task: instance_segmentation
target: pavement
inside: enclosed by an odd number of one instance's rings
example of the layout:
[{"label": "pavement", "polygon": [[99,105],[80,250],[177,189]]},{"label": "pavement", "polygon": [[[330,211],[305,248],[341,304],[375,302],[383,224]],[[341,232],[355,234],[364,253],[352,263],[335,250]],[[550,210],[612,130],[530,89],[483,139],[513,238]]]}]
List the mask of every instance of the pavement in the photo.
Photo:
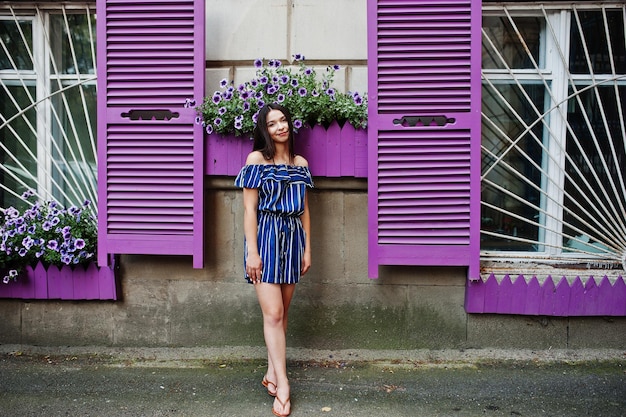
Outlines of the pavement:
[{"label": "pavement", "polygon": [[[385,416],[595,416],[626,417],[626,350],[499,350],[495,349],[384,351],[332,351],[288,349],[288,368],[292,393],[292,416],[355,416],[364,417]],[[272,399],[260,384],[266,366],[264,349],[258,347],[178,348],[41,347],[17,345],[0,345],[0,416],[97,416],[102,417],[155,416],[271,416]]]}]

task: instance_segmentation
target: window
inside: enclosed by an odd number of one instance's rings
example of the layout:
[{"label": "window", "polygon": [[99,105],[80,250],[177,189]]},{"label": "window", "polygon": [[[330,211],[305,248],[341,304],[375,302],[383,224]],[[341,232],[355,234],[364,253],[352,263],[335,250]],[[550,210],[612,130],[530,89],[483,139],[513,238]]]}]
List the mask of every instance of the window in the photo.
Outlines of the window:
[{"label": "window", "polygon": [[532,260],[559,263],[590,263],[621,268],[626,264],[626,133],[624,115],[626,104],[626,50],[624,42],[625,5],[570,6],[538,5],[535,11],[526,6],[485,4],[483,17],[482,168],[481,223],[481,260]]},{"label": "window", "polygon": [[79,4],[39,7],[19,6],[16,2],[14,6],[0,6],[0,163],[0,207],[19,204],[23,192],[32,188],[40,198],[57,200],[64,205],[80,205],[86,200],[96,201],[96,161],[95,141],[96,118],[95,23],[94,4]]}]

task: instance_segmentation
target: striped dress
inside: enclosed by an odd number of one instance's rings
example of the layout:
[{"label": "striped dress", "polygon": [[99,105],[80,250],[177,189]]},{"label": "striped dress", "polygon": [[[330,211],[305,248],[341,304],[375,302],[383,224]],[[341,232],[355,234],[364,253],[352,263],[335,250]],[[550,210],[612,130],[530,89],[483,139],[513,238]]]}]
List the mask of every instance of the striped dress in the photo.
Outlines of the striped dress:
[{"label": "striped dress", "polygon": [[[258,247],[263,266],[261,282],[280,284],[290,284],[297,283],[300,277],[301,262],[305,247],[306,237],[300,218],[304,211],[306,187],[313,187],[313,181],[308,167],[285,165],[247,165],[243,167],[235,180],[235,186],[244,188],[257,188],[259,197],[257,214],[258,228]],[[247,246],[244,239],[244,272]]]}]

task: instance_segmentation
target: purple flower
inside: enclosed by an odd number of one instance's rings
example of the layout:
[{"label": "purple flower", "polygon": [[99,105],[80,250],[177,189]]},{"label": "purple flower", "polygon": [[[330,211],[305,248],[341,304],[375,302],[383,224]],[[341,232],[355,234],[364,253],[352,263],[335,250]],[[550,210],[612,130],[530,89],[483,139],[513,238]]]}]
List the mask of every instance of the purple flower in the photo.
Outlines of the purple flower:
[{"label": "purple flower", "polygon": [[294,78],[294,79],[291,80],[291,86],[293,87],[297,87],[299,84],[298,80]]},{"label": "purple flower", "polygon": [[[265,102],[262,100],[258,100],[257,103],[257,107],[260,108],[264,107],[265,106]],[[256,124],[256,119],[255,122]]]},{"label": "purple flower", "polygon": [[262,59],[255,59],[254,62],[254,66],[257,68],[261,68],[263,66],[263,62]]},{"label": "purple flower", "polygon": [[27,231],[30,234],[34,234],[36,231],[36,224],[34,224],[30,226]]},{"label": "purple flower", "polygon": [[257,79],[252,79],[254,80],[251,80],[250,84],[252,87],[256,87],[260,84],[259,83]]},{"label": "purple flower", "polygon": [[272,95],[276,93],[278,89],[275,85],[271,84],[267,86],[267,93],[270,95]]},{"label": "purple flower", "polygon": [[305,59],[304,55],[300,54],[297,54],[293,55],[295,61],[298,61],[305,60]]},{"label": "purple flower", "polygon": [[200,116],[196,116],[195,119],[195,124],[199,124],[198,125],[202,123],[203,121],[201,117]]},{"label": "purple flower", "polygon": [[243,111],[245,112],[249,110],[250,108],[250,103],[246,101],[245,103],[244,101],[243,107]]},{"label": "purple flower", "polygon": [[51,222],[49,221],[45,221],[42,225],[42,229],[45,231],[47,231],[51,230],[53,226]]},{"label": "purple flower", "polygon": [[26,256],[26,255],[28,252],[26,248],[21,248],[19,251],[19,255],[22,257]]},{"label": "purple flower", "polygon": [[263,76],[259,79],[259,83],[262,85],[268,84],[269,80],[267,76]]},{"label": "purple flower", "polygon": [[220,82],[220,87],[224,88],[225,87],[228,85],[228,80],[226,79],[222,79]]},{"label": "purple flower", "polygon": [[363,103],[363,99],[360,96],[356,95],[353,98],[354,103],[357,105],[361,105]]},{"label": "purple flower", "polygon": [[296,119],[293,124],[294,124],[294,128],[296,129],[300,129],[303,125],[302,121],[298,119]]},{"label": "purple flower", "polygon": [[212,95],[212,100],[214,104],[219,104],[221,101],[221,94],[219,92],[215,92],[213,96]]},{"label": "purple flower", "polygon": [[207,134],[212,134],[213,132],[213,128],[211,124],[207,124],[205,130]]},{"label": "purple flower", "polygon": [[84,207],[86,207],[90,205],[91,203],[91,201],[89,200],[85,200],[83,204]]},{"label": "purple flower", "polygon": [[222,123],[222,119],[218,117],[218,119],[217,117],[214,121],[214,123],[216,127],[220,125]]},{"label": "purple flower", "polygon": [[26,191],[22,194],[22,199],[27,199],[35,195],[34,191],[31,189],[30,189]]},{"label": "purple flower", "polygon": [[334,98],[335,94],[335,90],[333,88],[329,88],[326,90],[326,94],[330,96],[332,98]]},{"label": "purple flower", "polygon": [[237,129],[240,130],[243,126],[243,125],[241,120],[237,120],[234,122],[234,126],[236,130]]},{"label": "purple flower", "polygon": [[219,116],[220,115],[224,115],[227,111],[226,107],[223,106],[218,109]]},{"label": "purple flower", "polygon": [[278,94],[277,98],[277,102],[280,103],[284,102],[285,98],[285,95],[281,93],[282,94]]},{"label": "purple flower", "polygon": [[290,78],[286,75],[284,75],[280,77],[280,81],[283,85],[288,83]]},{"label": "purple flower", "polygon": [[311,75],[313,73],[313,69],[309,67],[307,68],[306,68],[304,72],[306,76],[307,75]]},{"label": "purple flower", "polygon": [[49,240],[47,244],[47,248],[51,250],[56,251],[58,247],[58,242],[55,240]]},{"label": "purple flower", "polygon": [[298,89],[298,94],[302,97],[306,96],[307,95],[307,91],[306,88],[302,87]]},{"label": "purple flower", "polygon": [[334,66],[333,64],[333,68],[336,72],[337,71],[340,69],[340,66],[335,64]]}]

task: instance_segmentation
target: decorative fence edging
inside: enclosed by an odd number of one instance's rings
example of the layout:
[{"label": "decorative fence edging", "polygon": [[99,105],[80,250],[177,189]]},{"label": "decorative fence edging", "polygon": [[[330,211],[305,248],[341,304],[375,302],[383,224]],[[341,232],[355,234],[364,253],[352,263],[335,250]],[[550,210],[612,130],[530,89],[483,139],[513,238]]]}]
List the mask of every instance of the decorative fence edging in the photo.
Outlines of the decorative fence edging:
[{"label": "decorative fence edging", "polygon": [[85,268],[81,266],[74,267],[66,266],[61,267],[51,266],[46,269],[42,264],[38,264],[34,267],[28,266],[21,272],[16,281],[11,281],[5,284],[0,282],[0,298],[29,299],[92,300],[118,300],[121,293],[119,289],[115,264],[110,267],[99,268],[94,262]]},{"label": "decorative fence edging", "polygon": [[[295,136],[295,149],[296,153],[306,158],[313,176],[334,177],[346,177],[367,178],[367,130],[356,129],[347,122],[342,128],[335,121],[326,129],[318,124],[312,128],[301,129]],[[234,176],[238,174],[252,148],[252,140],[245,137],[225,136],[213,134],[205,136],[205,166],[204,170],[206,175],[223,175]]]},{"label": "decorative fence edging", "polygon": [[589,277],[584,284],[580,277],[576,277],[571,284],[566,277],[561,277],[557,282],[550,276],[541,284],[535,275],[528,281],[521,274],[514,280],[507,274],[499,281],[493,273],[484,281],[467,282],[465,306],[468,313],[483,313],[558,316],[564,317],[575,316],[626,316],[626,283],[621,275],[612,283],[606,275],[597,281],[594,277]]}]

